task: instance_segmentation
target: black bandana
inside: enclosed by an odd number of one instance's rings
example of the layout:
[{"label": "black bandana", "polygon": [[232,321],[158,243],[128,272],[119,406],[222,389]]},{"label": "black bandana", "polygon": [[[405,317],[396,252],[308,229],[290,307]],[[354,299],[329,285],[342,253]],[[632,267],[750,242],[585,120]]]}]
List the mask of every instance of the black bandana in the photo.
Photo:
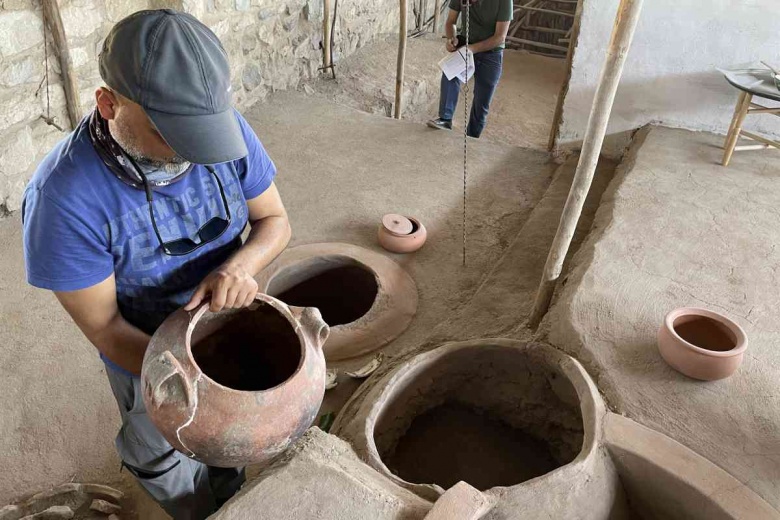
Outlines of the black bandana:
[{"label": "black bandana", "polygon": [[[137,189],[143,189],[143,181],[138,173],[126,157],[126,153],[110,134],[107,121],[101,117],[96,108],[89,117],[89,135],[94,148],[106,166],[123,182]],[[191,166],[179,174],[155,175],[151,172],[145,172],[148,184],[158,187],[168,185],[180,179],[191,170]]]}]

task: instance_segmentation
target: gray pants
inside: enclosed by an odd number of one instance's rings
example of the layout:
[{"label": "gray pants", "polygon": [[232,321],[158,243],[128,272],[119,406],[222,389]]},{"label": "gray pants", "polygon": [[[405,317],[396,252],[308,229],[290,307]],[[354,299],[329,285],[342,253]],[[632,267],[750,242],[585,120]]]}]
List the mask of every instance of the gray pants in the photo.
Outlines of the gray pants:
[{"label": "gray pants", "polygon": [[137,479],[140,484],[163,509],[176,520],[202,520],[214,512],[238,490],[245,480],[244,469],[210,467],[191,459],[176,451],[165,439],[153,424],[147,414],[141,393],[140,378],[121,373],[106,365],[107,375],[122,416],[122,426],[116,438],[116,447],[123,464]]}]

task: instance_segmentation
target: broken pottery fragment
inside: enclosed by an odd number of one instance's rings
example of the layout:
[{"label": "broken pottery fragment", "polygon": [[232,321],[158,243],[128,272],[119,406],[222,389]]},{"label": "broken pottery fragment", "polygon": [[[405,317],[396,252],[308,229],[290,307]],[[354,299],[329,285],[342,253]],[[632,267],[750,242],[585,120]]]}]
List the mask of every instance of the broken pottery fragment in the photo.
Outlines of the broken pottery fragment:
[{"label": "broken pottery fragment", "polygon": [[121,511],[121,506],[99,499],[94,499],[90,506],[90,509],[96,511],[103,513],[107,515],[111,514],[115,514]]},{"label": "broken pottery fragment", "polygon": [[726,378],[733,374],[741,363],[748,344],[745,332],[737,323],[718,313],[706,309],[692,308],[681,308],[672,311],[666,316],[658,332],[658,348],[662,357],[671,367],[689,377],[701,380],[714,380]]},{"label": "broken pottery fragment", "polygon": [[357,370],[353,372],[346,372],[347,375],[355,379],[363,379],[368,377],[376,371],[381,365],[384,359],[384,354],[380,352],[368,363]]},{"label": "broken pottery fragment", "polygon": [[22,517],[20,520],[69,520],[74,518],[75,514],[71,508],[67,506],[52,506],[42,512]]},{"label": "broken pottery fragment", "polygon": [[435,502],[433,507],[423,520],[479,520],[490,509],[491,505],[490,499],[482,493],[464,481],[460,481],[448,490]]},{"label": "broken pottery fragment", "polygon": [[326,391],[334,388],[338,385],[337,378],[339,373],[335,370],[327,370],[326,375],[326,382],[325,389]]},{"label": "broken pottery fragment", "polygon": [[122,500],[124,494],[120,491],[104,485],[95,484],[65,483],[43,492],[38,493],[20,503],[7,506],[0,508],[0,520],[30,520],[61,519],[74,518],[74,512],[86,507],[96,498],[100,498],[110,502]]},{"label": "broken pottery fragment", "polygon": [[381,246],[388,251],[395,253],[409,253],[419,250],[424,244],[427,238],[427,231],[423,224],[418,220],[412,217],[406,217],[395,214],[389,214],[384,216],[378,230],[378,239]]},{"label": "broken pottery fragment", "polygon": [[220,467],[236,467],[269,462],[285,451],[315,420],[325,392],[326,369],[322,348],[330,330],[317,309],[291,307],[265,294],[258,294],[254,304],[247,308],[210,313],[208,302],[192,312],[180,310],[169,317],[153,336],[146,353],[141,376],[143,396],[150,418],[165,437],[177,450],[204,463]]}]

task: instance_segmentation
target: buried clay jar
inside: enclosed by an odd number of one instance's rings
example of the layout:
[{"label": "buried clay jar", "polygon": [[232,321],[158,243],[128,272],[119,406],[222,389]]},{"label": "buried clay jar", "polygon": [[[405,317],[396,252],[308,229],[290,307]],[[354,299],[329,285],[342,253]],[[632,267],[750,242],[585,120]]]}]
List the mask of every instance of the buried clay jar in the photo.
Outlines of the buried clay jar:
[{"label": "buried clay jar", "polygon": [[395,253],[409,253],[419,250],[424,244],[427,238],[427,230],[416,218],[393,214],[389,214],[384,216],[378,230],[378,239],[381,246],[388,251]]},{"label": "buried clay jar", "polygon": [[741,363],[748,344],[745,332],[738,324],[722,315],[705,309],[691,308],[680,308],[668,313],[658,333],[658,349],[664,360],[673,368],[689,377],[701,380],[715,380],[728,377],[734,373]]}]

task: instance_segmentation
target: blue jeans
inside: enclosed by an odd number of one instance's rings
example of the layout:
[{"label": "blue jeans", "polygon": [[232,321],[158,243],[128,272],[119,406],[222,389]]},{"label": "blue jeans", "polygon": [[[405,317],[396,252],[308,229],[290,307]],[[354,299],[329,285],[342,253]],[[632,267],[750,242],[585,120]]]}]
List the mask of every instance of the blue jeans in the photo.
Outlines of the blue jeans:
[{"label": "blue jeans", "polygon": [[[497,50],[478,53],[474,55],[474,64],[475,68],[473,85],[474,95],[467,131],[468,136],[479,138],[485,126],[490,104],[502,72],[503,50]],[[449,81],[442,73],[439,110],[439,118],[452,121],[457,103],[461,84],[457,77]]]}]

